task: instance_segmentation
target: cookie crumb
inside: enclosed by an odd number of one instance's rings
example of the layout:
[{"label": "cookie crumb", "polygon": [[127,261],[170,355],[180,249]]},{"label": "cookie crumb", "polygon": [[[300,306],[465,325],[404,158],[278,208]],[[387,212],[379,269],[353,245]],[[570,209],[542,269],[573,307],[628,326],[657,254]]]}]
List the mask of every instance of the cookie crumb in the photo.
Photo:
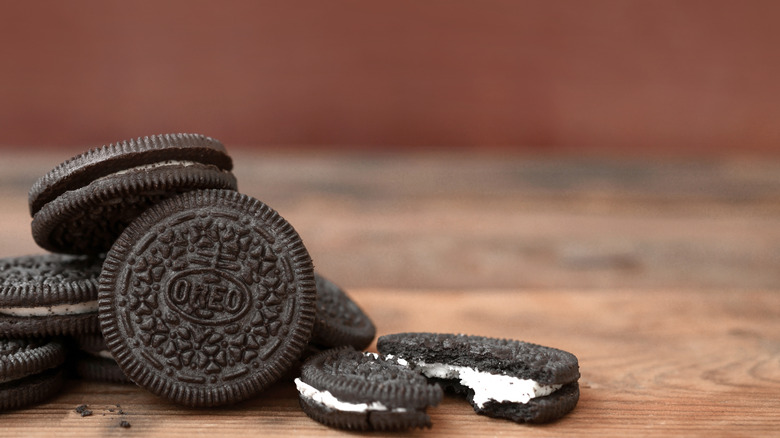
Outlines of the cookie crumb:
[{"label": "cookie crumb", "polygon": [[119,426],[123,428],[130,428],[131,426],[131,425],[128,421],[122,420],[121,422],[120,420]]},{"label": "cookie crumb", "polygon": [[88,409],[86,404],[83,404],[76,407],[75,412],[80,414],[83,417],[90,416],[94,413],[92,411]]}]

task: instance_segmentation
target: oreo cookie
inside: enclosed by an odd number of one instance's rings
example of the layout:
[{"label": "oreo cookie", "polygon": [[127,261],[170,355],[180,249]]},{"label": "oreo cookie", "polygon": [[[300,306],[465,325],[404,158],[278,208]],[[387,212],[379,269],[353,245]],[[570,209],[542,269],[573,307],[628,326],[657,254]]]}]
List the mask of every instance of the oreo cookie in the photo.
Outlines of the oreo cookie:
[{"label": "oreo cookie", "polygon": [[0,338],[0,411],[20,408],[35,403],[42,401],[58,392],[63,384],[63,374],[60,368],[65,359],[65,348],[58,342],[49,340],[20,338],[16,339]]},{"label": "oreo cookie", "polygon": [[98,279],[103,261],[102,257],[78,256],[55,254],[0,258],[0,335],[10,337],[73,334],[98,332],[97,296],[98,292]]},{"label": "oreo cookie", "polygon": [[325,351],[309,358],[301,368],[301,377],[295,380],[302,409],[311,418],[330,427],[352,430],[377,430],[386,431],[430,427],[432,422],[426,412],[427,407],[438,405],[442,397],[442,389],[437,385],[429,384],[423,376],[393,361],[385,360],[375,354],[359,352],[349,346]]},{"label": "oreo cookie", "polygon": [[171,134],[140,138],[117,143],[90,150],[64,162],[39,179],[29,191],[29,204],[32,217],[32,236],[42,248],[55,252],[78,254],[106,253],[115,239],[130,222],[142,212],[159,201],[178,193],[199,189],[237,189],[236,179],[231,172],[232,162],[223,145],[216,140],[197,134]]},{"label": "oreo cookie", "polygon": [[107,255],[101,276],[98,302],[101,328],[108,349],[126,375],[137,384],[164,398],[188,406],[215,406],[235,403],[254,396],[283,375],[298,358],[310,339],[316,311],[316,290],[311,259],[298,234],[289,223],[267,205],[253,198],[229,190],[205,190],[186,193],[163,201],[146,211],[126,228]]},{"label": "oreo cookie", "polygon": [[463,335],[422,333],[402,333],[379,337],[377,347],[380,352],[440,383],[446,388],[465,395],[477,413],[493,417],[504,418],[518,422],[541,423],[557,420],[569,412],[576,406],[579,396],[578,380],[580,375],[577,358],[570,353],[553,348],[512,340]]},{"label": "oreo cookie", "polygon": [[317,292],[317,313],[311,342],[315,347],[328,348],[342,346],[351,346],[357,349],[364,349],[371,343],[375,336],[376,330],[375,326],[366,313],[337,285],[315,271],[315,277]]},{"label": "oreo cookie", "polygon": [[99,381],[113,383],[132,383],[119,367],[110,352],[108,351],[103,338],[100,333],[89,334],[81,335],[75,338],[76,347],[74,368],[76,375],[83,379],[94,381]]}]

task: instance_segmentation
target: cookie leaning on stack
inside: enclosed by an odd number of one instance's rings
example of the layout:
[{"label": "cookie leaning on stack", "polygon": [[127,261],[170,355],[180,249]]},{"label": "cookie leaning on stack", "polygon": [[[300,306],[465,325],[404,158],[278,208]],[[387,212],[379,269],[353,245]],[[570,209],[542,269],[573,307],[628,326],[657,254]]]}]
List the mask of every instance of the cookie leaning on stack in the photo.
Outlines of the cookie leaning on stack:
[{"label": "cookie leaning on stack", "polygon": [[42,248],[55,252],[78,254],[106,253],[124,228],[138,215],[161,200],[179,193],[201,189],[237,189],[236,179],[231,172],[233,162],[221,142],[199,134],[167,134],[128,140],[89,150],[62,163],[35,182],[29,193],[29,206],[32,217],[32,236]]}]

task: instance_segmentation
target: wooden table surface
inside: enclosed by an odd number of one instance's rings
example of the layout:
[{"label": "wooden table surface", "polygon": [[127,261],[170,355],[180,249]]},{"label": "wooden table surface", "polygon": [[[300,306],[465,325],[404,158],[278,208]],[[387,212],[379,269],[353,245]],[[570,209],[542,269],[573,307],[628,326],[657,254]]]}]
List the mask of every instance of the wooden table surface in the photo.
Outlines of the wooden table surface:
[{"label": "wooden table surface", "polygon": [[[581,372],[581,400],[573,412],[559,422],[539,427],[476,416],[465,401],[449,397],[430,411],[434,428],[407,433],[431,436],[508,436],[773,435],[780,429],[780,165],[779,161],[734,159],[703,162],[629,159],[586,159],[456,154],[395,155],[254,153],[240,149],[233,152],[240,190],[267,202],[289,220],[301,234],[319,270],[344,287],[376,322],[380,335],[404,331],[459,332],[519,339],[561,348],[578,355]],[[235,406],[207,410],[182,408],[164,401],[135,386],[71,381],[63,393],[41,405],[0,414],[0,436],[220,436],[243,435],[326,436],[347,435],[309,420],[299,409],[293,384],[283,380],[256,399]],[[41,252],[30,238],[26,194],[34,179],[79,150],[26,153],[3,150],[0,171],[0,257]],[[83,418],[73,409],[86,403],[94,414]],[[129,421],[130,429],[118,427],[121,420]]]}]

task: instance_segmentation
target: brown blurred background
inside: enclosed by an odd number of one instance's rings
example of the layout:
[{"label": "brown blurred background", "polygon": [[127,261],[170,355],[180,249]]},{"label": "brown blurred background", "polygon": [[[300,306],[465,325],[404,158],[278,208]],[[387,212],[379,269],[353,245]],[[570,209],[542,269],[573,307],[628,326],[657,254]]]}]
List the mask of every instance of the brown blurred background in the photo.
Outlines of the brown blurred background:
[{"label": "brown blurred background", "polygon": [[777,289],[780,284],[780,41],[779,1],[542,0],[250,1],[0,1],[0,256],[40,252],[30,236],[26,193],[37,178],[62,161],[93,146],[155,133],[196,132],[219,138],[233,155],[240,190],[266,202],[295,224],[320,270],[346,287],[460,288],[670,288]]},{"label": "brown blurred background", "polygon": [[529,150],[687,155],[736,154],[780,155],[780,26],[780,1],[653,1],[605,0],[593,1],[409,0],[378,2],[344,0],[250,1],[124,1],[84,0],[76,1],[0,1],[0,146],[93,145],[148,134],[182,131],[205,133],[232,147],[243,145],[359,148],[458,147],[524,148]]}]

